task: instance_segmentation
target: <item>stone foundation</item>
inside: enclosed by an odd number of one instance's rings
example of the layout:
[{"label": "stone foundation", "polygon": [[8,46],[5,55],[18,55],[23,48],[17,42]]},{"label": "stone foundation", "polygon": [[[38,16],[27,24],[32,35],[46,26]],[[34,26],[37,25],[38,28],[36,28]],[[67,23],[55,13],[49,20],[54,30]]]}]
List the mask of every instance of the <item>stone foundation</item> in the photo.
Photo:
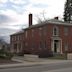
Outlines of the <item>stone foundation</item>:
[{"label": "stone foundation", "polygon": [[72,60],[72,53],[68,53],[67,55],[67,59],[70,60]]},{"label": "stone foundation", "polygon": [[28,54],[24,54],[24,60],[29,61],[38,61],[39,60],[38,55],[34,55]]}]

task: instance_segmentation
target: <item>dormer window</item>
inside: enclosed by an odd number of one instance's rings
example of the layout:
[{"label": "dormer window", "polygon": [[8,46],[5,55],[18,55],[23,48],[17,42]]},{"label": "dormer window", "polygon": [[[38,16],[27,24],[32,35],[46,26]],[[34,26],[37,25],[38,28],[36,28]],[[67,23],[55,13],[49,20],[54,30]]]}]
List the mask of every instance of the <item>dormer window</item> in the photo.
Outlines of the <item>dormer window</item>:
[{"label": "dormer window", "polygon": [[53,36],[59,36],[59,30],[57,26],[56,25],[53,29]]}]

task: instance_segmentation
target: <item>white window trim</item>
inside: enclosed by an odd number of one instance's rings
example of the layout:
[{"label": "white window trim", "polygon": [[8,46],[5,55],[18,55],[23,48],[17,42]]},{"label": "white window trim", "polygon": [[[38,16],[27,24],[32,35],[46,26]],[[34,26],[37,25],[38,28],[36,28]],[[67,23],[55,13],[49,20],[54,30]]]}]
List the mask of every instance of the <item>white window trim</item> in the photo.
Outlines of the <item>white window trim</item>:
[{"label": "white window trim", "polygon": [[[54,26],[53,29],[53,36],[58,36],[59,36],[59,28],[56,26]],[[56,28],[56,35],[55,34],[54,28],[55,30]]]},{"label": "white window trim", "polygon": [[34,35],[34,29],[32,29],[32,38]]},{"label": "white window trim", "polygon": [[25,37],[27,38],[28,34],[27,30],[25,33]]},{"label": "white window trim", "polygon": [[66,35],[67,37],[68,33],[68,27],[64,27],[64,35]]}]

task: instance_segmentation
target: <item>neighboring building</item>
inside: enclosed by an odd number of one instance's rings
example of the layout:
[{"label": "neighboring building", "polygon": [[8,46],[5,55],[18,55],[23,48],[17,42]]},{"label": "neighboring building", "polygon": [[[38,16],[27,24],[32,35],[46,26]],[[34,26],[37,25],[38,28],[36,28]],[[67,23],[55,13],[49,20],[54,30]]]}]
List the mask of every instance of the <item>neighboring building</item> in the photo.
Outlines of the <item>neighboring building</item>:
[{"label": "neighboring building", "polygon": [[59,53],[61,54],[65,52],[65,51],[70,52],[72,52],[72,24],[70,23],[66,23],[62,21],[60,21],[59,22],[58,17],[56,17],[53,19],[45,21],[40,24],[32,25],[32,14],[30,14],[29,17],[29,27],[18,33],[14,34],[10,36],[11,38],[11,50],[12,52],[16,52],[17,53],[22,52],[26,53],[26,52],[34,54],[38,54],[41,50],[45,50],[52,51],[55,53]]},{"label": "neighboring building", "polygon": [[10,42],[11,52],[18,53],[23,51],[23,46],[24,42],[23,44],[24,40],[24,37],[23,39],[24,35],[24,31],[20,31],[20,32],[14,34],[10,36]]}]

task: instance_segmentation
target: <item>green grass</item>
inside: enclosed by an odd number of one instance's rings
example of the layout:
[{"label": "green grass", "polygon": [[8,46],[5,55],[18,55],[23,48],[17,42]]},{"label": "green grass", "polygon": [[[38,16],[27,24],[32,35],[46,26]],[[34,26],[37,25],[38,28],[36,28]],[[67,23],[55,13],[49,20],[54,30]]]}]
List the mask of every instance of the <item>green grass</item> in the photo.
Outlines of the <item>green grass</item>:
[{"label": "green grass", "polygon": [[52,57],[48,57],[48,59],[53,59],[62,60],[66,60],[66,55],[56,55]]}]

